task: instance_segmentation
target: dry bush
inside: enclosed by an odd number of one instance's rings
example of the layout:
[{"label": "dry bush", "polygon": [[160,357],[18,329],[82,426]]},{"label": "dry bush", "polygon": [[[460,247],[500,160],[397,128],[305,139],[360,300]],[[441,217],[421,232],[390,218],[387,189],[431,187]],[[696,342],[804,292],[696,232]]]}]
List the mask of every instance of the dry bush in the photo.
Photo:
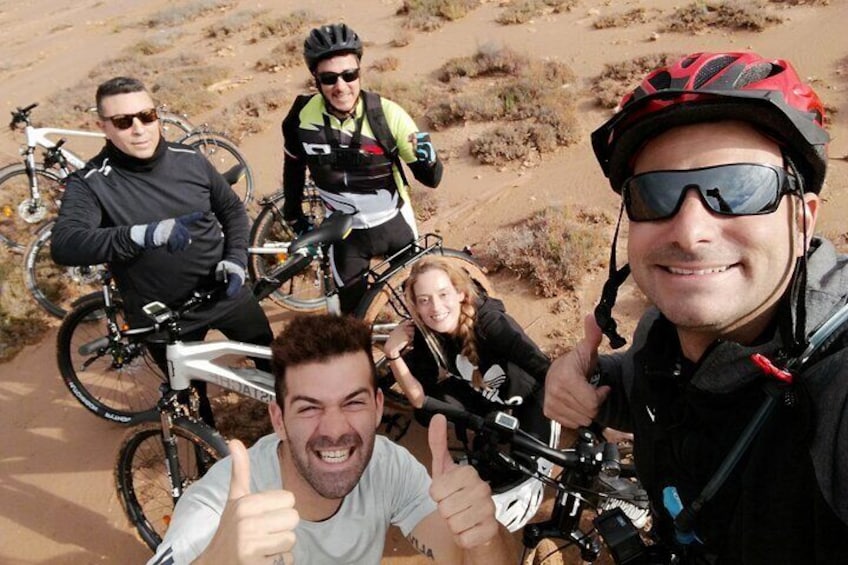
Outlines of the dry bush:
[{"label": "dry bush", "polygon": [[522,68],[529,64],[529,58],[507,47],[494,43],[488,43],[481,46],[476,54],[471,56],[452,59],[445,63],[437,72],[437,78],[441,81],[446,83],[461,77],[475,78],[491,76],[508,76],[520,74]]},{"label": "dry bush", "polygon": [[772,3],[785,4],[792,6],[804,5],[817,6],[826,6],[830,4],[830,0],[768,0]]},{"label": "dry bush", "polygon": [[607,15],[599,17],[593,24],[594,29],[603,29],[627,27],[634,24],[639,24],[646,23],[649,18],[647,9],[641,7],[637,7],[624,13]]},{"label": "dry bush", "polygon": [[667,18],[663,31],[678,32],[699,32],[713,28],[720,28],[732,30],[763,31],[765,28],[783,21],[779,16],[767,13],[766,5],[761,1],[746,3],[729,1],[714,3],[698,1],[677,9]]},{"label": "dry bush", "polygon": [[572,212],[565,208],[555,208],[551,207],[513,225],[496,231],[481,253],[481,261],[492,270],[506,269],[532,283],[536,293],[544,297],[553,297],[575,289],[587,273],[605,265],[610,230],[613,223],[612,218],[604,212],[578,209]]},{"label": "dry bush", "polygon": [[162,27],[173,27],[181,25],[194,20],[216,10],[222,10],[230,7],[235,4],[234,0],[195,0],[191,2],[174,3],[169,7],[161,10],[155,13],[143,21],[143,25],[151,28]]},{"label": "dry bush", "polygon": [[[534,152],[545,153],[576,142],[579,138],[579,129],[574,110],[574,100],[569,91],[577,80],[573,72],[567,65],[559,62],[531,59],[510,49],[487,44],[477,54],[448,61],[437,73],[439,80],[447,84],[448,89],[463,92],[453,95],[444,95],[427,109],[426,117],[433,130],[437,130],[470,121],[477,122],[510,121],[508,126],[502,125],[489,130],[470,143],[470,151],[481,163],[499,165],[526,158]],[[475,82],[483,77],[496,79]]]},{"label": "dry bush", "polygon": [[253,26],[255,20],[263,14],[267,12],[267,10],[260,11],[256,10],[242,10],[228,15],[205,28],[205,35],[210,38],[220,38],[232,36]]},{"label": "dry bush", "polygon": [[255,63],[255,69],[266,72],[277,72],[283,69],[295,67],[302,63],[303,59],[302,50],[302,42],[298,39],[294,38],[290,38],[273,48],[267,56],[260,59]]},{"label": "dry bush", "polygon": [[273,18],[268,17],[260,19],[256,28],[258,36],[253,39],[272,37],[285,37],[297,34],[301,34],[306,28],[318,23],[322,19],[310,10],[306,9],[296,10],[285,16]]},{"label": "dry bush", "polygon": [[376,60],[367,67],[374,70],[378,72],[383,72],[395,70],[399,67],[400,63],[399,58],[392,56],[389,56]]},{"label": "dry bush", "polygon": [[37,308],[25,287],[21,270],[21,259],[20,255],[12,253],[4,246],[0,244],[0,362],[4,362],[13,358],[24,346],[39,342],[49,327],[41,312]]},{"label": "dry bush", "polygon": [[555,14],[571,10],[578,5],[578,0],[519,0],[508,5],[495,20],[502,25],[523,24],[537,17],[550,13]]},{"label": "dry bush", "polygon": [[260,132],[268,126],[268,113],[288,108],[293,100],[284,89],[273,89],[245,96],[234,104],[218,111],[212,118],[211,123],[216,124],[216,129],[220,128],[235,140],[242,140],[246,135]]},{"label": "dry bush", "polygon": [[661,53],[639,57],[614,64],[606,64],[602,73],[590,80],[590,91],[595,98],[597,104],[605,108],[615,108],[624,95],[631,91],[641,79],[649,72],[677,60],[680,56],[667,53]]},{"label": "dry bush", "polygon": [[407,46],[411,43],[413,38],[412,34],[407,31],[401,31],[397,35],[388,43],[392,47],[399,48]]},{"label": "dry bush", "polygon": [[407,80],[403,81],[388,78],[382,75],[368,75],[363,82],[363,88],[379,93],[382,97],[387,98],[397,103],[418,121],[418,118],[425,115],[427,109],[439,95],[432,86],[424,82]]},{"label": "dry bush", "polygon": [[396,13],[403,17],[403,27],[427,31],[432,31],[438,29],[447,21],[459,20],[481,4],[479,0],[405,0]]},{"label": "dry bush", "polygon": [[181,36],[176,30],[157,31],[154,35],[144,38],[128,49],[129,52],[137,52],[146,55],[154,55],[165,51],[173,47]]}]

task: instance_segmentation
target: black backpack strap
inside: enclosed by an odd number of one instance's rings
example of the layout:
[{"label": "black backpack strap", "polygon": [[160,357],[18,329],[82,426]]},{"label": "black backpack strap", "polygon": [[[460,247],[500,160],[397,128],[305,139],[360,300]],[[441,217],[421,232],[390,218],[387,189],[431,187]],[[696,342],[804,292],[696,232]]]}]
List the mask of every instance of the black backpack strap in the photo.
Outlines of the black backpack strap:
[{"label": "black backpack strap", "polygon": [[390,130],[384,114],[380,96],[376,93],[368,91],[362,90],[361,95],[363,99],[365,112],[369,122],[371,129],[374,134],[377,141],[383,149],[385,153],[397,168],[400,173],[402,181],[405,186],[409,186],[399,155],[399,151],[394,136]]}]

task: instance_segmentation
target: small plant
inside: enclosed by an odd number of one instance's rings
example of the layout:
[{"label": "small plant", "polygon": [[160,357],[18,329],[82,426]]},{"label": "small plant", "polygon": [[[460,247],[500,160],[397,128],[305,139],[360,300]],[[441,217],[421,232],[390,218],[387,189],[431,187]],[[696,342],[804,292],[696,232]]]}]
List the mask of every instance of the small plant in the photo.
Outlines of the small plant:
[{"label": "small plant", "polygon": [[769,26],[783,22],[781,17],[767,13],[766,5],[761,0],[749,3],[731,2],[708,3],[699,1],[687,5],[674,11],[668,18],[662,31],[681,32],[700,32],[713,28],[721,28],[732,30],[762,31]]},{"label": "small plant", "polygon": [[246,135],[262,131],[267,126],[268,114],[280,110],[284,110],[292,102],[286,90],[280,89],[273,89],[249,95],[226,107],[213,116],[212,122],[236,140],[240,140]]},{"label": "small plant", "polygon": [[563,207],[545,209],[524,220],[496,232],[482,251],[482,260],[491,270],[506,269],[518,276],[531,282],[537,294],[546,297],[553,297],[576,289],[586,274],[605,265],[610,230],[613,221],[606,213],[590,210],[579,210],[571,211]]},{"label": "small plant", "polygon": [[205,29],[206,36],[212,38],[221,38],[231,36],[251,27],[256,19],[263,13],[255,10],[241,10],[225,17],[217,21]]},{"label": "small plant", "polygon": [[151,28],[164,27],[173,27],[181,25],[194,20],[216,10],[220,10],[231,7],[235,2],[232,0],[196,0],[186,3],[176,3],[155,13],[142,22],[144,25]]},{"label": "small plant", "polygon": [[41,313],[35,307],[25,287],[20,271],[20,256],[10,253],[5,246],[0,246],[0,363],[10,360],[26,345],[37,343],[47,331],[48,325]]},{"label": "small plant", "polygon": [[256,62],[255,67],[258,70],[268,72],[277,72],[282,69],[295,67],[302,63],[303,59],[302,52],[302,42],[295,38],[289,38],[275,47],[267,56],[262,58]]},{"label": "small plant", "polygon": [[308,27],[320,21],[320,18],[311,11],[307,9],[296,10],[285,16],[274,18],[261,18],[258,24],[258,38],[264,38],[273,37],[280,38],[302,33]]},{"label": "small plant", "polygon": [[594,29],[602,29],[626,27],[633,24],[639,24],[646,23],[649,19],[648,12],[644,7],[639,7],[620,14],[613,14],[599,17],[593,24]]},{"label": "small plant", "polygon": [[154,55],[165,51],[174,46],[180,35],[174,30],[168,30],[166,31],[156,32],[155,35],[146,37],[138,42],[133,46],[128,49],[131,51],[135,51],[144,55]]},{"label": "small plant", "polygon": [[404,17],[403,26],[407,28],[417,29],[423,31],[432,31],[440,28],[445,22],[460,19],[479,6],[480,0],[404,0],[402,6],[398,9],[397,14]]},{"label": "small plant", "polygon": [[388,43],[392,47],[399,48],[407,46],[411,43],[413,38],[412,34],[407,31],[401,31]]},{"label": "small plant", "polygon": [[550,13],[555,14],[571,10],[578,4],[577,0],[521,0],[509,4],[495,20],[502,25],[509,25],[526,23],[534,18]]},{"label": "small plant", "polygon": [[383,72],[395,70],[399,67],[400,63],[399,58],[392,56],[389,56],[376,60],[369,65],[369,69],[372,69],[378,72]]}]

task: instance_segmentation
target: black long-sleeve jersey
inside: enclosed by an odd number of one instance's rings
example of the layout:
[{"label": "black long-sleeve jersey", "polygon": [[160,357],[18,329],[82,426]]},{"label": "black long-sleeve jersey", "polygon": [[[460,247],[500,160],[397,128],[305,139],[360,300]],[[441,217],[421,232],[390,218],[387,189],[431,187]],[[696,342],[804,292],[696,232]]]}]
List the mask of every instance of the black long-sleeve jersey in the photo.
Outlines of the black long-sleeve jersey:
[{"label": "black long-sleeve jersey", "polygon": [[[52,256],[58,264],[81,265],[109,263],[128,312],[136,322],[142,321],[141,306],[157,299],[172,306],[186,300],[194,289],[214,286],[215,267],[223,258],[246,266],[249,231],[248,219],[241,201],[209,161],[189,147],[162,141],[150,159],[135,159],[121,152],[110,143],[83,169],[70,177],[52,236]],[[132,226],[182,216],[197,211],[205,213],[201,219],[188,227],[192,243],[183,251],[169,253],[166,246],[146,250],[132,241],[129,230]],[[209,319],[238,305],[240,294],[232,299],[220,301],[197,318]]]}]

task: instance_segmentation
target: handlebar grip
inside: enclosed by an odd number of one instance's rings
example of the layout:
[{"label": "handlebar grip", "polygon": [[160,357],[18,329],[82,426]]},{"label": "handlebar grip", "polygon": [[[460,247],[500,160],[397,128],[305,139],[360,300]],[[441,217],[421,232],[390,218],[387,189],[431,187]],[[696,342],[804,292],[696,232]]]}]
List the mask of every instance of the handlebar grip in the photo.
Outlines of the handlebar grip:
[{"label": "handlebar grip", "polygon": [[37,102],[35,102],[23,108],[18,108],[18,111],[22,113],[27,113],[39,105]]},{"label": "handlebar grip", "polygon": [[437,413],[445,415],[448,420],[466,424],[472,429],[476,431],[481,431],[484,427],[485,421],[483,417],[474,414],[452,404],[427,396],[426,396],[423,404],[422,409],[431,413]]}]

